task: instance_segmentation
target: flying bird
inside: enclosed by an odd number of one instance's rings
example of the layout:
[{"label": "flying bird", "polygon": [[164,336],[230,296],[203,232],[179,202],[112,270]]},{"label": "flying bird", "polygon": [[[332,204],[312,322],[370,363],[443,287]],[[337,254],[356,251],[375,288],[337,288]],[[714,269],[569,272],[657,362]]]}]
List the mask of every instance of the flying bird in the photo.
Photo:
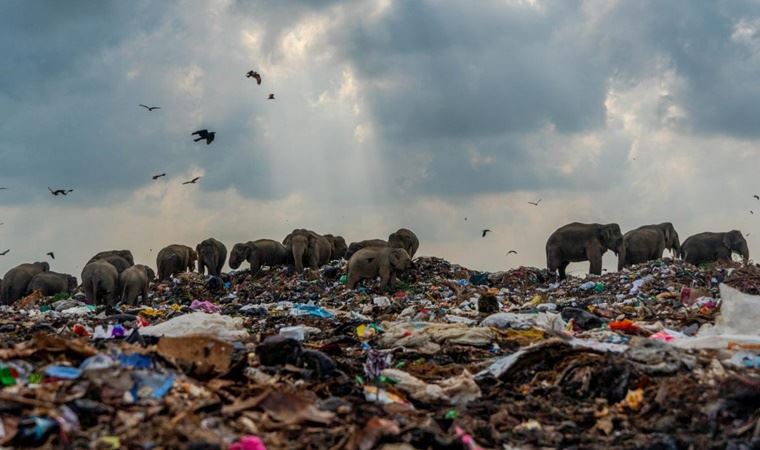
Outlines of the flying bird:
[{"label": "flying bird", "polygon": [[0,187],[0,190],[6,190],[9,188],[7,187]]},{"label": "flying bird", "polygon": [[73,189],[60,189],[52,190],[49,186],[48,188],[52,195],[56,196],[60,195],[64,195],[65,196],[69,193],[73,192]]},{"label": "flying bird", "polygon": [[517,254],[519,253],[515,250],[509,250],[506,255],[509,256],[507,255],[513,254]]},{"label": "flying bird", "polygon": [[270,95],[269,93],[268,100],[274,100],[275,98],[275,96],[272,92]]},{"label": "flying bird", "polygon": [[482,230],[482,236],[480,236],[484,238],[488,232],[492,232],[491,231],[490,229],[486,229]]},{"label": "flying bird", "polygon": [[258,86],[262,82],[260,74],[257,72],[252,70],[248,72],[247,71],[246,77],[249,78],[254,78],[256,81]]},{"label": "flying bird", "polygon": [[192,179],[192,180],[181,183],[184,185],[191,184],[195,184],[201,177],[199,176]]},{"label": "flying bird", "polygon": [[205,139],[207,141],[207,145],[214,141],[215,136],[215,132],[210,132],[206,129],[202,129],[194,132],[190,135],[196,135],[199,137],[196,139],[194,139],[194,143]]},{"label": "flying bird", "polygon": [[148,110],[150,112],[157,109],[162,109],[158,106],[149,106],[142,104],[138,105]]},{"label": "flying bird", "polygon": [[160,173],[162,174],[157,174],[152,176],[153,181],[154,180],[157,180],[158,178],[166,176],[166,173]]},{"label": "flying bird", "polygon": [[55,256],[53,252],[52,251],[47,253],[46,254],[46,255],[51,257],[51,259],[55,259]]},{"label": "flying bird", "polygon": [[754,211],[750,210],[750,212],[753,216],[754,215]]},{"label": "flying bird", "polygon": [[10,249],[5,250],[4,252],[0,252],[0,256],[3,256],[9,253]]},{"label": "flying bird", "polygon": [[542,199],[537,200],[539,201],[533,202],[527,202],[530,204],[534,206],[538,206]]},{"label": "flying bird", "polygon": [[466,217],[465,216],[464,221],[468,221],[468,218]]},{"label": "flying bird", "polygon": [[753,196],[753,197],[758,200],[760,200],[760,196],[756,194]]}]

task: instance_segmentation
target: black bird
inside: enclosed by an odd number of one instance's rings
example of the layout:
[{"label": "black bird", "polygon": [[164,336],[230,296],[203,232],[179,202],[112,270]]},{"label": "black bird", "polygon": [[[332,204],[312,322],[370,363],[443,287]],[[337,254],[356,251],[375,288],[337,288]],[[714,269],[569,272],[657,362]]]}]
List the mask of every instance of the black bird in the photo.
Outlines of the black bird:
[{"label": "black bird", "polygon": [[464,221],[467,221],[469,219],[466,217],[465,216]]},{"label": "black bird", "polygon": [[0,251],[0,256],[3,256],[9,253],[10,249],[5,250],[7,251],[1,252]]},{"label": "black bird", "polygon": [[537,200],[539,201],[533,202],[527,202],[530,204],[534,206],[538,206],[541,201],[541,199]]},{"label": "black bird", "polygon": [[760,196],[756,194],[756,195],[753,196],[755,199],[760,200]]},{"label": "black bird", "polygon": [[52,195],[56,196],[60,195],[64,195],[65,196],[69,193],[73,192],[73,189],[60,189],[52,190],[49,186],[48,188]]},{"label": "black bird", "polygon": [[491,231],[490,229],[486,229],[482,230],[482,237],[484,238],[488,232],[492,232]]},{"label": "black bird", "polygon": [[152,111],[157,109],[161,109],[161,108],[157,106],[153,106],[153,107],[142,104],[141,104],[138,106],[146,108],[149,112],[153,112]]},{"label": "black bird", "polygon": [[260,85],[262,81],[261,78],[260,74],[257,72],[252,70],[248,72],[247,71],[246,77],[249,78],[253,78],[257,81],[257,85]]},{"label": "black bird", "polygon": [[275,96],[273,93],[269,94],[268,99],[268,100],[272,100],[275,99]]},{"label": "black bird", "polygon": [[750,210],[750,212],[753,216],[754,215],[754,211]]},{"label": "black bird", "polygon": [[52,251],[47,253],[46,254],[46,255],[51,257],[51,259],[55,259],[55,256],[53,252]]},{"label": "black bird", "polygon": [[7,187],[0,187],[0,190],[6,190],[9,188]]},{"label": "black bird", "polygon": [[517,254],[519,253],[515,250],[509,250],[507,254],[507,256],[511,254]]},{"label": "black bird", "polygon": [[166,173],[160,173],[162,174],[153,175],[152,178],[153,180],[157,180],[158,178],[166,176]]},{"label": "black bird", "polygon": [[198,176],[200,177],[196,177],[189,181],[184,182],[181,184],[185,185],[190,184],[194,184],[202,177]]},{"label": "black bird", "polygon": [[194,139],[194,143],[205,139],[207,141],[207,145],[209,145],[214,140],[215,136],[215,132],[210,132],[206,129],[202,129],[194,132],[190,135],[196,135],[199,137],[196,139]]}]

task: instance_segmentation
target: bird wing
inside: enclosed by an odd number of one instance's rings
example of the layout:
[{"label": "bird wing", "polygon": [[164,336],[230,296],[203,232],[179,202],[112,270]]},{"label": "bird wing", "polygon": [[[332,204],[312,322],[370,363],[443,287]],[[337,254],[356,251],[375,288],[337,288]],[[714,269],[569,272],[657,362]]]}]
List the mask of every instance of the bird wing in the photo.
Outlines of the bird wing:
[{"label": "bird wing", "polygon": [[206,129],[200,129],[202,130],[198,130],[192,133],[191,135],[195,135],[202,136],[206,134],[207,134],[208,130]]},{"label": "bird wing", "polygon": [[257,85],[260,85],[262,81],[261,76],[258,74],[254,74],[253,76],[256,80],[257,81]]},{"label": "bird wing", "polygon": [[215,137],[215,133],[209,133],[207,139],[207,145],[214,141]]},{"label": "bird wing", "polygon": [[197,177],[193,178],[192,182],[194,183],[198,181],[201,177]]},{"label": "bird wing", "polygon": [[160,109],[162,108],[159,107],[154,107],[150,108],[151,110]]},{"label": "bird wing", "polygon": [[51,193],[55,193],[54,192],[49,186],[48,188]]},{"label": "bird wing", "polygon": [[150,107],[146,105],[142,104],[138,105],[141,107],[147,108],[146,109],[150,110]]}]

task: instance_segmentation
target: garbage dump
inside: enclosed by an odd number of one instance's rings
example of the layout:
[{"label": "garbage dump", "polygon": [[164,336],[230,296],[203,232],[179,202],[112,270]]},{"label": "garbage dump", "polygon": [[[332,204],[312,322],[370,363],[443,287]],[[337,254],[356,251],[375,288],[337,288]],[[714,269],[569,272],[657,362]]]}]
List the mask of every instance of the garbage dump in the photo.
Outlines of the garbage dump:
[{"label": "garbage dump", "polygon": [[760,267],[725,264],[700,267],[666,259],[638,265],[624,271],[557,282],[544,270],[526,267],[495,273],[476,272],[438,258],[422,257],[391,292],[379,290],[379,280],[367,280],[354,290],[346,289],[345,261],[297,274],[287,267],[235,272],[215,278],[189,272],[151,286],[150,297],[137,306],[96,307],[85,303],[84,295],[30,296],[0,310],[0,383],[0,445],[14,447],[97,448],[281,449],[304,448],[358,449],[603,448],[758,448],[760,437]]}]

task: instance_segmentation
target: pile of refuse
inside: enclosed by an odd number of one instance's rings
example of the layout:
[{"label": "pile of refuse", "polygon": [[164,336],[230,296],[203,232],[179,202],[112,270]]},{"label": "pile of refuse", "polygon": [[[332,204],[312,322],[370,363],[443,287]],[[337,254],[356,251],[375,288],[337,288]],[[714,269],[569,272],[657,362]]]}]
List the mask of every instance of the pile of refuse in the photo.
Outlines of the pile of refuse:
[{"label": "pile of refuse", "polygon": [[412,271],[401,278],[393,291],[380,292],[378,283],[367,282],[355,290],[346,289],[345,260],[299,274],[287,267],[235,272],[216,278],[189,272],[152,287],[151,296],[140,306],[95,307],[85,304],[82,293],[49,297],[32,295],[0,310],[0,384],[0,445],[106,448],[277,449],[283,448],[386,449],[442,448],[451,449],[565,447],[592,448],[755,448],[760,443],[760,267],[732,264],[695,267],[680,261],[660,260],[597,277],[571,278],[559,284],[546,270],[524,267],[497,273],[476,272],[437,258],[418,258]]}]

